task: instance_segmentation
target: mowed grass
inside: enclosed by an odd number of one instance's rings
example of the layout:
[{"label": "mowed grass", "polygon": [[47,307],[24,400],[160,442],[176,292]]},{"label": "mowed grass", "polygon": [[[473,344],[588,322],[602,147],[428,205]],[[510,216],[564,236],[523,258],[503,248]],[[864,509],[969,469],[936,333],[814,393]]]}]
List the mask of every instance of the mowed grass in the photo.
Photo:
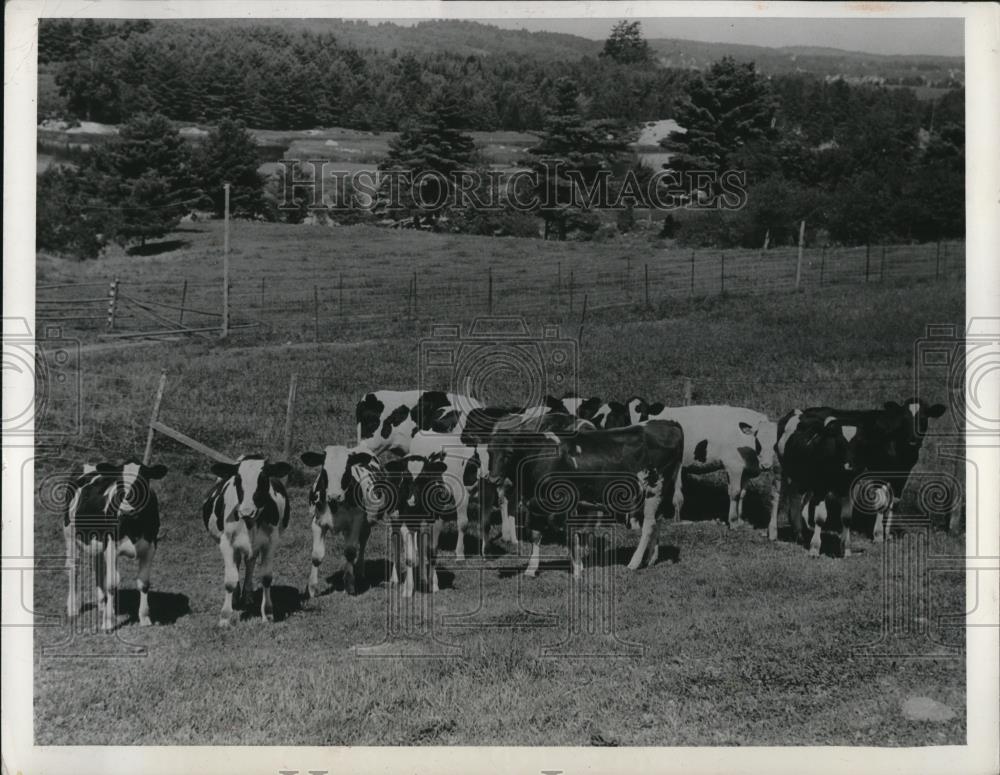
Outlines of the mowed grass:
[{"label": "mowed grass", "polygon": [[[153,571],[152,629],[135,626],[134,566],[123,560],[122,625],[113,637],[81,629],[72,638],[65,622],[61,524],[45,492],[36,503],[36,555],[48,558],[35,577],[36,628],[35,731],[37,744],[325,744],[724,745],[772,744],[923,745],[965,742],[964,631],[941,619],[965,612],[964,579],[961,573],[932,573],[926,607],[910,623],[928,628],[928,637],[903,636],[895,624],[883,640],[882,596],[914,593],[902,568],[883,571],[884,548],[857,534],[853,558],[812,560],[786,537],[772,544],[763,536],[769,478],[761,476],[746,504],[752,527],[730,532],[719,521],[727,500],[717,477],[691,482],[683,522],[661,533],[661,556],[675,560],[633,573],[623,567],[638,536],[619,530],[612,551],[573,586],[560,543],[547,544],[543,572],[535,581],[519,575],[527,558],[498,554],[486,567],[453,561],[454,532],[442,536],[442,592],[414,597],[426,615],[401,621],[385,580],[386,532],[377,527],[368,546],[372,587],[353,598],[340,591],[341,540],[332,543],[321,571],[327,590],[316,602],[299,601],[309,570],[310,537],[305,493],[312,475],[297,462],[300,451],[354,438],[353,404],[369,388],[411,388],[418,379],[417,341],[434,322],[468,322],[468,317],[443,307],[407,331],[373,342],[283,345],[244,335],[225,345],[210,340],[82,352],[84,425],[77,437],[39,457],[35,481],[77,468],[82,461],[140,456],[160,368],[169,372],[161,420],[228,455],[258,451],[280,456],[289,376],[298,375],[290,492],[293,518],[276,557],[275,598],[280,621],[266,626],[253,614],[226,632],[215,627],[223,595],[221,557],[200,522],[200,504],[212,481],[208,459],[158,436],[153,457],[171,468],[159,487],[164,535]],[[685,378],[692,381],[695,401],[739,403],[777,416],[794,407],[816,403],[869,407],[913,392],[913,347],[928,323],[960,323],[965,315],[961,283],[945,282],[676,302],[652,310],[594,314],[579,349],[578,392],[622,399],[632,394],[679,403]],[[912,722],[902,715],[902,702],[913,696],[934,698],[956,713],[946,722]],[[936,529],[927,546],[932,555],[963,555],[964,541]],[[930,439],[919,468],[933,472],[943,466]],[[68,418],[55,406],[41,426],[68,429]],[[128,652],[134,645],[146,648],[146,656],[108,660],[96,655]],[[929,400],[947,400],[942,386],[920,386]],[[582,596],[586,616],[569,617]]]}]

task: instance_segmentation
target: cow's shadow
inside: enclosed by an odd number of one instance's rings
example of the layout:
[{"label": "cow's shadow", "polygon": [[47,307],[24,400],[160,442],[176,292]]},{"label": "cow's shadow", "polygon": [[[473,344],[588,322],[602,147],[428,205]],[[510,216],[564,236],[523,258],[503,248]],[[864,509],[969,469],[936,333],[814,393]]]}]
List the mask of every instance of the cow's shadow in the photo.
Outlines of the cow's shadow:
[{"label": "cow's shadow", "polygon": [[[608,540],[596,539],[586,544],[583,560],[584,571],[593,568],[624,567],[630,562],[635,550],[635,546],[610,546]],[[540,573],[544,571],[570,572],[571,567],[568,549],[563,557],[551,556],[553,547],[561,546],[556,540],[547,544],[549,556],[540,559],[538,567]],[[680,547],[667,544],[659,544],[658,559],[657,564],[672,564],[680,562]],[[510,578],[524,573],[524,567],[505,567],[498,571],[499,578]],[[524,565],[527,565],[528,557],[523,555]],[[646,567],[645,563],[640,567]]]},{"label": "cow's shadow", "polygon": [[[363,594],[373,588],[387,586],[391,579],[392,564],[388,559],[365,559],[364,580],[356,578],[355,585],[356,594]],[[327,587],[319,592],[319,597],[337,593],[346,593],[343,567],[326,577]],[[439,590],[450,589],[454,586],[455,574],[438,566],[438,576]]]},{"label": "cow's shadow", "polygon": [[[684,474],[683,481],[684,502],[681,512],[681,518],[688,521],[724,521],[728,519],[730,501],[724,475],[718,474],[694,475]],[[767,486],[763,488],[759,481],[764,475],[755,480],[747,489],[742,508],[742,519],[754,527],[760,529],[767,527],[770,517],[770,498],[769,493],[770,477],[768,473]]]},{"label": "cow's shadow", "polygon": [[[275,622],[282,621],[292,614],[301,610],[301,598],[299,590],[287,585],[271,585],[271,597]],[[243,621],[257,618],[261,618],[261,608],[263,597],[263,588],[258,586],[253,595],[253,601],[249,607],[243,606],[240,615],[240,620]]]},{"label": "cow's shadow", "polygon": [[[178,619],[191,613],[189,599],[185,594],[162,592],[151,590],[148,594],[148,602],[151,621],[155,624],[174,624]],[[117,614],[128,614],[128,623],[138,622],[139,598],[139,592],[135,589],[119,589],[117,600]],[[89,607],[94,607],[93,602]]]}]

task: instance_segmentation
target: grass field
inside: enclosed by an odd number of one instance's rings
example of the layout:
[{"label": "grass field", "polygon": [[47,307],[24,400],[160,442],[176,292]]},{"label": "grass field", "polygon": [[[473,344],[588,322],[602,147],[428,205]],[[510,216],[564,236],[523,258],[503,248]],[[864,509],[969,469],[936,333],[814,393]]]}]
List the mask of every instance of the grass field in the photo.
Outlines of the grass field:
[{"label": "grass field", "polygon": [[[37,614],[34,725],[37,744],[546,744],[550,745],[789,744],[898,745],[958,744],[965,740],[964,631],[940,618],[966,611],[961,573],[937,573],[929,581],[924,618],[933,642],[892,632],[881,646],[883,595],[913,594],[905,567],[882,563],[887,550],[859,534],[853,558],[812,560],[786,537],[770,544],[762,534],[769,481],[763,476],[746,500],[752,527],[731,532],[713,518],[725,513],[725,492],[712,477],[692,483],[682,523],[663,530],[661,555],[676,559],[631,574],[622,562],[637,536],[619,533],[616,551],[573,588],[560,545],[551,545],[537,581],[518,575],[526,559],[497,553],[487,567],[453,562],[454,532],[443,535],[442,591],[433,598],[428,628],[427,595],[413,597],[421,616],[402,620],[385,582],[385,530],[377,527],[369,544],[370,588],[353,598],[339,590],[340,539],[332,544],[321,572],[329,588],[316,602],[299,601],[309,571],[308,475],[297,462],[299,452],[353,437],[353,404],[367,388],[410,388],[418,378],[417,340],[433,322],[469,322],[469,308],[441,305],[404,327],[352,328],[354,342],[288,344],[271,336],[241,335],[225,344],[207,340],[124,347],[85,346],[82,353],[83,428],[37,459],[35,610]],[[695,402],[735,402],[776,416],[796,406],[821,403],[865,406],[911,394],[913,345],[927,324],[964,320],[963,284],[945,280],[700,299],[593,314],[580,346],[580,393],[620,398],[633,394],[679,402],[685,378],[693,380]],[[134,568],[124,561],[121,626],[113,637],[86,630],[92,608],[72,638],[63,618],[65,595],[61,525],[45,490],[51,478],[91,460],[141,455],[150,405],[161,368],[169,371],[162,421],[227,454],[280,451],[289,374],[299,379],[290,486],[293,518],[277,555],[274,595],[280,621],[268,627],[252,614],[228,632],[215,627],[222,600],[222,562],[200,521],[199,506],[212,481],[207,460],[160,436],[153,457],[171,469],[159,486],[164,536],[153,568],[152,628],[135,626]],[[298,260],[306,273],[331,262],[367,267],[373,283],[406,261],[421,272],[459,256],[474,265],[501,251],[527,250],[525,242],[409,234],[407,247],[389,232],[372,232],[366,253],[357,231],[285,228],[283,239],[262,226],[260,242],[234,240],[237,259],[278,274]],[[203,270],[198,231],[186,253],[80,264],[39,259],[40,279],[86,281],[111,269],[138,280],[165,281]],[[900,707],[910,697],[930,697],[954,710],[944,723],[910,721]],[[571,260],[598,260],[600,247],[531,242],[537,252],[556,250]],[[935,529],[928,542],[932,555],[962,555],[963,539]],[[603,602],[604,618],[577,617],[583,632],[572,632],[567,612],[582,594],[583,603]],[[55,406],[40,422],[43,429],[72,430],[66,406]],[[930,439],[918,468],[932,472],[943,466]],[[109,660],[99,654],[124,654],[139,645],[147,656]],[[942,387],[921,387],[930,400],[946,400]]]}]

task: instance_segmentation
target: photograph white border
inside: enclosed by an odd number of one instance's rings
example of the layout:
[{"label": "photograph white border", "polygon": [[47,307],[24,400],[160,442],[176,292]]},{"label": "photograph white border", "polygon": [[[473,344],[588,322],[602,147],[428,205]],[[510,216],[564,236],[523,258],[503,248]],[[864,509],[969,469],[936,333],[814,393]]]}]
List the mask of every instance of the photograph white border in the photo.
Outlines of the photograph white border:
[{"label": "photograph white border", "polygon": [[[1000,631],[997,627],[1000,544],[996,515],[1000,512],[997,479],[981,481],[977,503],[968,505],[969,523],[980,517],[966,535],[970,556],[966,600],[979,601],[967,631],[967,745],[911,748],[835,747],[636,748],[460,747],[178,747],[33,746],[33,701],[32,560],[20,548],[33,546],[33,520],[21,521],[23,499],[30,505],[34,486],[21,491],[21,466],[33,456],[31,448],[3,447],[2,710],[2,752],[4,772],[45,773],[278,773],[283,770],[365,773],[536,773],[547,770],[567,773],[654,772],[714,773],[726,771],[774,773],[879,772],[997,773],[1000,723]],[[31,2],[15,0],[5,7],[4,203],[4,335],[18,318],[34,321],[35,250],[34,246],[37,98],[37,17],[122,18],[455,18],[466,19],[714,17],[885,18],[965,18],[967,255],[966,312],[968,318],[1000,315],[1000,191],[1000,153],[1000,6],[993,4],[924,3],[538,2],[527,3],[411,2],[281,2],[190,0]],[[997,446],[969,448],[969,458],[984,472],[1000,470]],[[19,381],[4,371],[4,401],[33,396],[31,374]],[[996,372],[982,397],[1000,404]],[[973,539],[986,556],[975,557]]]}]

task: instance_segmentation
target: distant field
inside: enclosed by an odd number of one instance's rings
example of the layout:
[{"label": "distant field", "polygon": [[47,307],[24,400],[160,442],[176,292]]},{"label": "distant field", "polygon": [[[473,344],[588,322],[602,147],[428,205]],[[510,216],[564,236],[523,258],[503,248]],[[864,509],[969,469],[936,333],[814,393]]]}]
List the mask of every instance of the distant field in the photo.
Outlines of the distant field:
[{"label": "distant field", "polygon": [[[370,387],[410,388],[418,378],[417,340],[436,322],[469,322],[469,312],[442,303],[390,337],[355,327],[358,344],[296,344],[243,335],[226,344],[206,340],[107,350],[86,348],[82,356],[84,425],[62,445],[39,456],[35,474],[43,497],[48,477],[92,460],[141,454],[152,397],[161,368],[169,374],[161,419],[221,451],[279,453],[289,375],[299,377],[293,441],[292,520],[276,559],[275,599],[281,620],[269,628],[251,615],[227,633],[215,627],[222,596],[222,561],[200,523],[199,504],[212,482],[207,459],[159,437],[153,456],[172,470],[159,486],[165,534],[154,568],[151,629],[125,624],[114,638],[60,625],[65,596],[60,525],[48,499],[36,501],[34,612],[53,617],[36,629],[35,743],[691,745],[802,744],[889,745],[961,744],[965,738],[964,634],[944,618],[965,612],[964,577],[959,573],[936,574],[927,592],[929,640],[892,634],[880,645],[883,597],[913,594],[903,566],[882,566],[886,547],[871,545],[860,523],[853,558],[811,560],[785,536],[774,545],[761,536],[770,482],[762,476],[746,499],[746,514],[756,528],[732,532],[715,520],[725,511],[725,495],[716,477],[691,482],[683,523],[664,530],[660,554],[679,560],[631,573],[622,564],[636,536],[619,534],[606,566],[589,569],[581,588],[610,606],[599,620],[595,609],[579,609],[581,631],[569,639],[570,584],[560,545],[549,543],[542,575],[531,583],[517,575],[526,559],[497,553],[486,568],[452,561],[453,531],[442,537],[443,590],[433,598],[433,631],[398,616],[385,582],[385,531],[377,527],[369,547],[371,588],[353,599],[338,590],[341,543],[335,540],[321,571],[330,591],[311,604],[299,602],[310,564],[305,490],[311,475],[296,463],[299,452],[353,437],[353,402]],[[580,347],[579,391],[621,399],[632,393],[679,402],[684,378],[693,380],[696,401],[740,403],[776,415],[805,403],[868,405],[911,393],[913,343],[927,324],[963,320],[963,284],[954,281],[900,286],[832,286],[825,290],[688,301],[649,312],[627,309],[591,319]],[[409,234],[397,244],[372,231],[367,253],[342,230],[287,232],[284,253],[273,244],[253,260],[278,275],[296,264],[294,235],[329,235],[326,250],[302,251],[302,266],[316,272],[325,262],[366,261],[381,277],[403,256],[420,272],[464,249],[472,265],[499,242]],[[204,262],[202,255],[40,265],[41,276],[88,279],[113,267],[135,279],[191,272]],[[950,722],[908,721],[900,707],[910,697],[930,697],[955,711]],[[114,660],[114,669],[98,670],[89,654],[118,653],[135,645],[147,648],[148,657]],[[935,531],[927,548],[934,555],[961,555],[963,540]],[[69,428],[68,406],[53,406],[40,429]],[[131,565],[124,563],[123,611],[136,611]],[[931,440],[918,470],[935,471],[943,465]],[[941,385],[923,385],[928,399],[944,400]],[[550,246],[532,241],[536,261]],[[237,241],[237,263],[251,252]],[[350,649],[373,645],[369,659]],[[939,655],[909,661],[898,654]],[[559,320],[540,312],[533,320]]]}]

